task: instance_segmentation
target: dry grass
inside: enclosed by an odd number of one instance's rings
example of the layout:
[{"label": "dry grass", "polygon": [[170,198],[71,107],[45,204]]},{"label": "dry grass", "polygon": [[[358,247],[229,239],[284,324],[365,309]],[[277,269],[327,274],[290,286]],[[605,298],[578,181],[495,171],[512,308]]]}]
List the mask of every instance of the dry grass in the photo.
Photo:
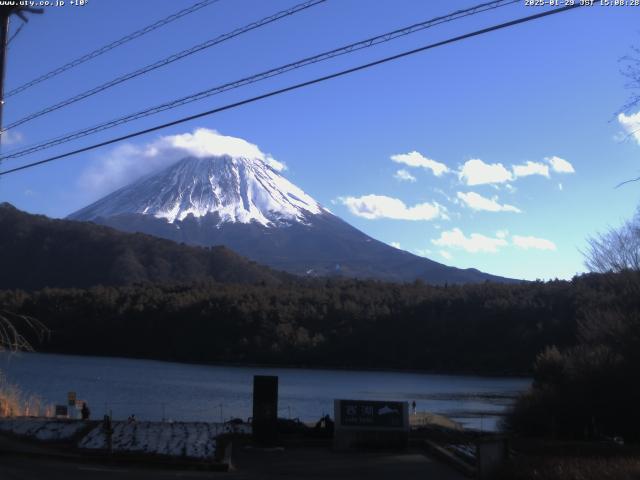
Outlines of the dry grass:
[{"label": "dry grass", "polygon": [[[0,351],[33,351],[31,344],[22,334],[18,326],[24,327],[29,330],[40,340],[49,333],[46,327],[39,321],[30,317],[16,314],[0,309]],[[27,416],[52,416],[52,407],[43,403],[39,397],[32,395],[26,395],[16,386],[8,383],[0,370],[0,417]]]},{"label": "dry grass", "polygon": [[52,416],[53,411],[51,406],[46,404],[38,397],[34,395],[26,395],[16,386],[8,383],[0,372],[0,417],[29,416]]}]

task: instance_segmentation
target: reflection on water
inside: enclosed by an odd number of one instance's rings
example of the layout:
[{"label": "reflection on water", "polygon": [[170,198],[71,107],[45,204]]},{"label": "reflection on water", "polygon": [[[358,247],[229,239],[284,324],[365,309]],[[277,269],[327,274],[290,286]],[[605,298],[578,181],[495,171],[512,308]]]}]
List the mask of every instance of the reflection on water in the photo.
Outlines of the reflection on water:
[{"label": "reflection on water", "polygon": [[530,379],[439,375],[412,373],[213,366],[118,358],[74,356],[32,353],[20,353],[0,356],[0,367],[11,382],[19,384],[25,393],[36,394],[49,403],[65,404],[67,391],[76,391],[79,398],[88,402],[95,417],[111,411],[115,418],[125,418],[134,413],[138,419],[156,420],[160,419],[214,421],[236,417],[247,418],[251,416],[252,377],[257,374],[279,376],[279,416],[314,422],[326,413],[333,414],[333,399],[374,399],[416,402],[418,410],[448,415],[469,427],[494,430],[501,415],[517,395],[529,387]]}]

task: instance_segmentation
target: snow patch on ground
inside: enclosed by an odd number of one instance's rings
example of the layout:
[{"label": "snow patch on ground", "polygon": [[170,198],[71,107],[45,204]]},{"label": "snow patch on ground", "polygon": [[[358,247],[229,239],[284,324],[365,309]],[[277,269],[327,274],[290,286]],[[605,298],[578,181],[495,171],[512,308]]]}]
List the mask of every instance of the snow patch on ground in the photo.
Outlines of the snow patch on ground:
[{"label": "snow patch on ground", "polygon": [[[216,436],[229,431],[229,427],[223,424],[196,422],[165,423],[159,422],[113,422],[112,446],[113,452],[119,452],[153,454],[200,459],[208,459],[214,457],[216,446]],[[78,443],[79,448],[91,450],[108,450],[108,440],[101,424],[92,430]]]},{"label": "snow patch on ground", "polygon": [[[251,433],[251,425],[245,424],[190,422],[133,422],[117,421],[112,423],[112,452],[150,454],[203,460],[213,458],[216,450],[216,438],[223,433]],[[16,418],[0,418],[0,431],[43,442],[50,442],[74,440],[90,427],[90,430],[78,442],[78,448],[88,450],[108,450],[108,438],[101,423],[91,428],[89,423],[78,420],[14,417]]]},{"label": "snow patch on ground", "polygon": [[14,418],[0,418],[0,432],[9,433],[34,439],[41,441],[59,441],[72,439],[74,437],[87,427],[86,423],[79,421],[55,419],[44,419],[18,417]]}]

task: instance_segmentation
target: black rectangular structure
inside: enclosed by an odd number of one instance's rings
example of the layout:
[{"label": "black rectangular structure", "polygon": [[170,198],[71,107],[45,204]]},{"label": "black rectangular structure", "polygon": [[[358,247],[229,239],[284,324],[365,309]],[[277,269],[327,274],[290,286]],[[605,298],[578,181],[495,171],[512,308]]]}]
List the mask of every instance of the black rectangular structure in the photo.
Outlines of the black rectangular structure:
[{"label": "black rectangular structure", "polygon": [[274,445],[277,441],[277,425],[278,403],[278,376],[264,376],[254,375],[253,392],[253,414],[252,425],[253,437],[256,442],[265,445]]}]

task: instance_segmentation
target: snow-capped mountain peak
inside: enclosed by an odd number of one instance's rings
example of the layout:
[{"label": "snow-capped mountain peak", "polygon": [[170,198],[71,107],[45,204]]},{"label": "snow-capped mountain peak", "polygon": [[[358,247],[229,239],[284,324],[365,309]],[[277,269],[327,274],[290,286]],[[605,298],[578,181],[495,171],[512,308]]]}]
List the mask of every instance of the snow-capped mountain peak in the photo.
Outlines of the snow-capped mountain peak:
[{"label": "snow-capped mountain peak", "polygon": [[[509,281],[471,269],[463,270],[446,266],[387,245],[368,236],[334,215],[279,173],[275,164],[270,164],[270,157],[255,151],[243,144],[238,148],[225,144],[224,154],[208,149],[202,152],[192,147],[189,155],[161,170],[141,178],[70,215],[70,219],[93,222],[128,232],[140,232],[191,245],[208,246],[223,245],[250,259],[277,269],[304,276],[339,276],[378,279],[399,282],[421,279],[435,283],[460,283],[490,280]],[[193,136],[184,135],[172,141],[191,141]],[[217,146],[215,142],[198,141],[197,145]],[[144,161],[148,156],[142,154],[139,160]]]},{"label": "snow-capped mountain peak", "polygon": [[187,157],[158,172],[140,179],[116,191],[69,216],[74,219],[90,220],[126,214],[142,214],[164,219],[170,223],[183,220],[191,215],[196,218],[217,214],[220,223],[257,223],[266,227],[292,223],[307,223],[309,215],[315,215],[327,212],[321,205],[262,160],[224,155],[201,158]]}]

